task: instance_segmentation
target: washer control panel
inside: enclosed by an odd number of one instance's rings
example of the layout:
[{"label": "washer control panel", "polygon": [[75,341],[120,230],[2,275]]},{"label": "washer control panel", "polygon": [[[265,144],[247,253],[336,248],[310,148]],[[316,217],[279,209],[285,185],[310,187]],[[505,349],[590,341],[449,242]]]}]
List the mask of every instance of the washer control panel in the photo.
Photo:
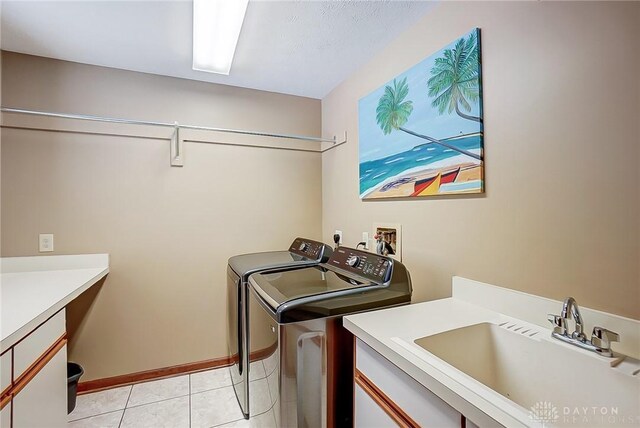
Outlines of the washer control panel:
[{"label": "washer control panel", "polygon": [[329,256],[331,252],[331,249],[323,243],[303,238],[296,238],[291,245],[289,249],[289,252],[314,260],[321,261]]},{"label": "washer control panel", "polygon": [[378,283],[383,283],[389,280],[391,275],[393,262],[388,258],[367,252],[344,247],[339,247],[332,255],[327,264],[338,267],[344,270],[366,278]]}]

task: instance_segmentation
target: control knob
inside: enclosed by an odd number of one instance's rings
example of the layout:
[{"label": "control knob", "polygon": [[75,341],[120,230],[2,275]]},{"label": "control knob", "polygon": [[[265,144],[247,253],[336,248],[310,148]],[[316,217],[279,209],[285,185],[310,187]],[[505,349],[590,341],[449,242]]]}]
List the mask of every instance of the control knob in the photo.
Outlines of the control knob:
[{"label": "control knob", "polygon": [[359,264],[360,260],[360,259],[358,256],[352,255],[348,257],[346,261],[347,265],[352,266],[350,267],[355,267]]},{"label": "control knob", "polygon": [[303,252],[307,251],[309,247],[309,244],[305,242],[302,242],[299,247],[299,250]]}]

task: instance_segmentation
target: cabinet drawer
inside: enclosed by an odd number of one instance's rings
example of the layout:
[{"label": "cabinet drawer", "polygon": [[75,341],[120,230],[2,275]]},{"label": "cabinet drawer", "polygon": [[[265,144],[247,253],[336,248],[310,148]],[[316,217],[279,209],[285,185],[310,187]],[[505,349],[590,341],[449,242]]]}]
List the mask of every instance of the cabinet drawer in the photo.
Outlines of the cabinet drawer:
[{"label": "cabinet drawer", "polygon": [[65,334],[66,328],[65,312],[64,308],[27,336],[13,348],[13,378],[15,382],[26,373],[29,368],[35,363]]},{"label": "cabinet drawer", "polygon": [[12,402],[12,428],[67,428],[67,397],[66,364],[67,359],[66,348],[66,340],[63,340],[45,356],[23,380],[14,387],[15,391]]},{"label": "cabinet drawer", "polygon": [[423,428],[436,427],[440,428],[449,427],[460,428],[462,415],[426,388],[360,340],[356,339],[356,369],[410,417],[414,421]]},{"label": "cabinet drawer", "polygon": [[12,349],[10,349],[0,356],[0,396],[11,387],[12,379]]}]

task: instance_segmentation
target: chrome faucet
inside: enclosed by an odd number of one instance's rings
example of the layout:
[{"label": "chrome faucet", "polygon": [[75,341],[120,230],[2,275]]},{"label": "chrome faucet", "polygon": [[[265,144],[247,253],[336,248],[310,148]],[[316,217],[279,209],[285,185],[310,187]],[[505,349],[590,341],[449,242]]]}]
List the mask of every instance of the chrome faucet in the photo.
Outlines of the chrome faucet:
[{"label": "chrome faucet", "polygon": [[[548,320],[553,324],[554,328],[552,333],[552,337],[573,345],[595,352],[603,356],[612,357],[611,343],[619,340],[618,334],[601,327],[594,327],[591,340],[587,340],[586,336],[583,331],[584,327],[583,321],[576,301],[572,296],[565,299],[560,316],[549,314]],[[575,323],[575,330],[570,334],[568,330],[568,322],[570,315]]]},{"label": "chrome faucet", "polygon": [[569,297],[565,299],[561,313],[561,317],[565,319],[569,319],[569,310],[572,316],[575,323],[575,331],[571,335],[572,338],[585,342],[586,337],[583,331],[583,323],[581,315],[576,301],[573,297]]}]

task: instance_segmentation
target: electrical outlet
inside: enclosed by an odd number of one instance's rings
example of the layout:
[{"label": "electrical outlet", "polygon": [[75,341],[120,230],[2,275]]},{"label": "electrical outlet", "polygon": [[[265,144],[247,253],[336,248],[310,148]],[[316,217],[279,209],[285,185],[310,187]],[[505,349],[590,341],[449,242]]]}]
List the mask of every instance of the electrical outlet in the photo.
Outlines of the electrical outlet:
[{"label": "electrical outlet", "polygon": [[340,230],[335,230],[334,235],[339,235],[339,239],[338,244],[341,245],[342,245],[343,241],[343,232]]},{"label": "electrical outlet", "polygon": [[367,232],[362,232],[362,239],[361,241],[365,243],[364,248],[364,249],[368,250],[369,248],[369,233]]},{"label": "electrical outlet", "polygon": [[40,234],[39,237],[39,252],[53,252],[54,250],[54,235],[52,234]]}]

